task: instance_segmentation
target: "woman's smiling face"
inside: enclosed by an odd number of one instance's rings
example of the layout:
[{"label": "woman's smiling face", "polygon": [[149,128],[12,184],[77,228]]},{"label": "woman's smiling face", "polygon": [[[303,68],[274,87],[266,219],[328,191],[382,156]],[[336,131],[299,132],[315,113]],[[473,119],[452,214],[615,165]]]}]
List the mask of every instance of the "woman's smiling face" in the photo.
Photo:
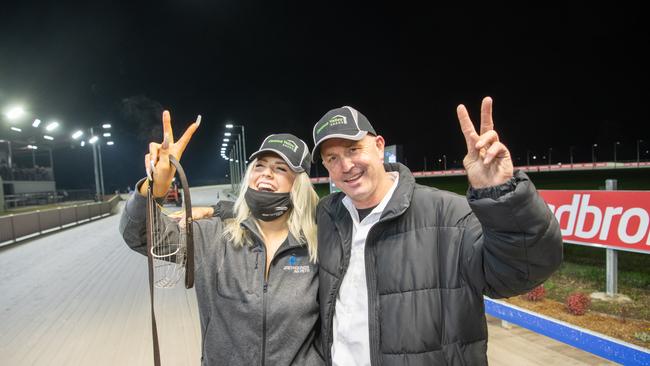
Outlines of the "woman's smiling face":
[{"label": "woman's smiling face", "polygon": [[248,186],[253,189],[260,191],[274,192],[279,193],[286,193],[291,191],[296,175],[281,157],[273,153],[269,153],[258,156],[252,171]]}]

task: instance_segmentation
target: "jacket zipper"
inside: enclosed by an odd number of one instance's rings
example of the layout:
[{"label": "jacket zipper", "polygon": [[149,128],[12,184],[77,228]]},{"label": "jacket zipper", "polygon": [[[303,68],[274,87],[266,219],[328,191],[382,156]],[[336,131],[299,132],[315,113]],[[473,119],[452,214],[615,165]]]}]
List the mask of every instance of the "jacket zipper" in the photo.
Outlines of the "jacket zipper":
[{"label": "jacket zipper", "polygon": [[266,338],[266,319],[267,315],[266,302],[268,283],[265,279],[263,287],[263,322],[262,345],[262,350],[261,365],[264,366],[265,364],[265,360]]},{"label": "jacket zipper", "polygon": [[254,269],[256,273],[259,267],[259,261],[260,253],[262,253],[264,257],[264,267],[261,272],[263,281],[262,306],[262,329],[261,350],[260,365],[264,366],[265,362],[266,336],[266,302],[267,284],[265,272],[266,264],[266,256],[265,249],[262,244],[260,244],[252,249],[253,252],[255,252],[255,262]]},{"label": "jacket zipper", "polygon": [[[327,356],[328,364],[332,364],[331,360],[332,358],[331,352],[331,348],[333,344],[333,311],[335,305],[329,307],[328,314],[328,325],[327,325],[329,332],[329,336],[326,343],[326,348],[328,349],[323,350]],[[344,277],[349,267],[349,261],[350,257],[345,249],[344,243],[344,239],[339,229],[339,236],[341,239],[341,245],[343,248],[344,262],[347,258],[347,263],[343,266],[341,271],[340,278],[335,288],[334,294],[335,294],[334,302],[336,302],[336,296],[337,296]]]},{"label": "jacket zipper", "polygon": [[[267,298],[269,279],[266,275],[266,261],[267,263],[266,248],[260,250],[264,256],[264,266],[262,271],[263,277],[263,291],[262,298],[263,314],[262,337],[261,364],[261,366],[265,365],[266,336],[267,328]],[[273,261],[282,253],[289,250],[294,248],[291,247],[276,251],[276,252],[271,260],[271,267],[273,266]],[[256,257],[256,261],[255,268],[258,269],[258,257]],[[271,268],[270,267],[268,276],[270,277]],[[257,254],[259,255],[259,251]]]},{"label": "jacket zipper", "polygon": [[[262,271],[264,280],[263,283],[263,293],[262,298],[263,302],[262,306],[263,306],[262,344],[262,350],[261,365],[264,366],[265,364],[266,337],[267,329],[267,298],[269,278],[267,278],[266,271],[266,264],[267,260],[266,251],[264,248],[264,266]],[[273,260],[281,252],[277,251],[274,257],[271,261],[271,267],[273,264]],[[271,268],[269,268],[269,272],[268,276],[270,277]],[[256,269],[257,267],[257,262],[258,262],[256,257]]]}]

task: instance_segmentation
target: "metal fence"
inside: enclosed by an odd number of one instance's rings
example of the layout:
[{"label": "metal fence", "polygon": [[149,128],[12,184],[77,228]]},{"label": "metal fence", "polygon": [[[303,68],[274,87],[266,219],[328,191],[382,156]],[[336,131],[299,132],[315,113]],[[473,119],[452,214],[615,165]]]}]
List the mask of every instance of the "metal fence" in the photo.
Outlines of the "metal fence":
[{"label": "metal fence", "polygon": [[47,233],[51,231],[59,230],[69,226],[73,226],[110,215],[120,200],[120,196],[116,196],[107,201],[76,205],[26,213],[8,215],[0,217],[0,246],[4,244],[14,243],[18,241]]},{"label": "metal fence", "polygon": [[[56,192],[36,192],[13,194],[8,194],[4,195],[4,201],[5,209],[34,205],[41,205],[52,204],[69,201],[96,200],[95,191],[85,190],[60,190]],[[0,211],[3,209],[0,206]]]}]

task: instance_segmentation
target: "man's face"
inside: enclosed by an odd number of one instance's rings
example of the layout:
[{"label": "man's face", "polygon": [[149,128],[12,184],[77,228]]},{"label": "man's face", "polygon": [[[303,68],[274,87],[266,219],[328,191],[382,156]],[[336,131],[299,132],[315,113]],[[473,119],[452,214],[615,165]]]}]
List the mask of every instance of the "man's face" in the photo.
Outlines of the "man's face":
[{"label": "man's face", "polygon": [[[362,139],[358,141],[336,138],[325,140],[321,146],[321,155],[324,165],[328,171],[331,179],[338,188],[351,198],[356,207],[360,208],[369,207],[376,204],[377,188],[386,174],[383,166],[384,142],[383,137],[368,134]],[[381,196],[377,202],[381,201]]]}]

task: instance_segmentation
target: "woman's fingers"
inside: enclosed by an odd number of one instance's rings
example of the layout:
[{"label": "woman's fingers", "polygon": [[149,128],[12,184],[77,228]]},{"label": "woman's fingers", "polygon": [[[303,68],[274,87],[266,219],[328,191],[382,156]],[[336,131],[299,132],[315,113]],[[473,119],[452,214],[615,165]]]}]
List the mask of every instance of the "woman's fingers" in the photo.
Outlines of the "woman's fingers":
[{"label": "woman's fingers", "polygon": [[196,121],[189,126],[181,137],[176,143],[176,146],[178,150],[178,156],[176,158],[180,159],[180,155],[183,153],[191,138],[198,128],[201,122],[201,117],[202,116],[198,115]]},{"label": "woman's fingers", "polygon": [[192,213],[192,219],[197,220],[211,217],[212,215],[212,208],[208,207],[196,207],[198,208],[193,208]]},{"label": "woman's fingers", "polygon": [[162,119],[163,125],[163,135],[168,137],[169,135],[170,139],[169,143],[174,143],[173,136],[173,132],[171,122],[170,112],[166,109],[163,113]]},{"label": "woman's fingers", "polygon": [[144,163],[147,176],[147,177],[150,181],[152,179],[151,172],[151,161],[150,154],[146,154]]},{"label": "woman's fingers", "polygon": [[149,149],[150,161],[155,165],[158,161],[160,151],[160,147],[161,145],[157,143],[151,142],[149,145]]},{"label": "woman's fingers", "polygon": [[170,139],[171,139],[169,135],[165,134],[165,136],[163,142],[160,146],[160,153],[158,157],[158,163],[161,168],[165,169],[169,167],[169,158],[170,148],[169,150]]}]

